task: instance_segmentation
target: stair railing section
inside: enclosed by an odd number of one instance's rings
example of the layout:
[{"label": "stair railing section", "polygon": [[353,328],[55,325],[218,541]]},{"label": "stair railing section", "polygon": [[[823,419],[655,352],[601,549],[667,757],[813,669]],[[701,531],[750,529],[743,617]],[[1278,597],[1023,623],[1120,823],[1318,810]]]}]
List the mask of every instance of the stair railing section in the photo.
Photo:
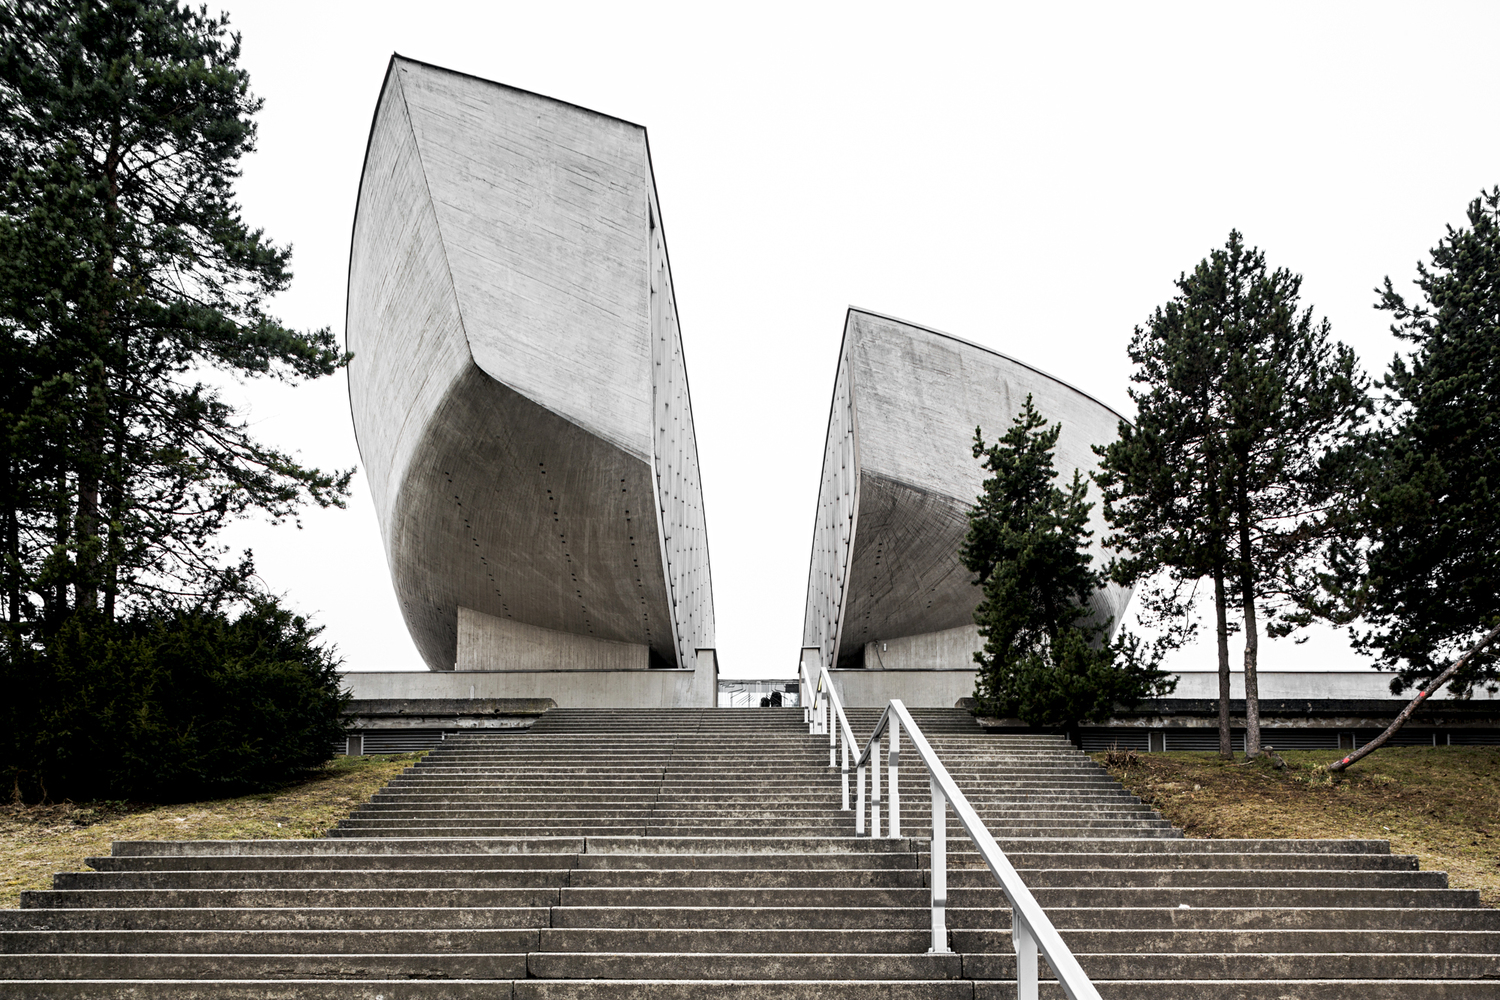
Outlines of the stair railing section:
[{"label": "stair railing section", "polygon": [[[840,697],[825,666],[821,665],[821,650],[815,647],[804,648],[799,665],[801,692],[813,692],[811,700],[804,694],[805,716],[810,735],[828,734],[829,740],[829,767],[841,767],[842,789],[842,811],[850,811],[850,776],[851,762],[857,743],[844,711]],[[860,766],[857,782],[861,796],[856,814],[856,835],[864,833],[863,787],[865,770]],[[841,765],[838,757],[840,748],[842,753]]]},{"label": "stair railing section", "polygon": [[868,761],[871,769],[870,836],[879,837],[880,809],[880,758],[882,737],[888,733],[888,838],[900,838],[899,764],[901,728],[905,727],[911,745],[929,772],[932,824],[931,856],[932,954],[949,953],[946,928],[947,836],[947,807],[952,809],[1006,895],[1012,909],[1012,937],[1016,952],[1018,1000],[1035,1000],[1038,996],[1038,949],[1044,955],[1069,1000],[1098,1000],[1100,996],[1046,915],[916,725],[902,700],[892,699],[856,763],[860,777],[859,798],[861,815],[864,807],[864,769]]}]

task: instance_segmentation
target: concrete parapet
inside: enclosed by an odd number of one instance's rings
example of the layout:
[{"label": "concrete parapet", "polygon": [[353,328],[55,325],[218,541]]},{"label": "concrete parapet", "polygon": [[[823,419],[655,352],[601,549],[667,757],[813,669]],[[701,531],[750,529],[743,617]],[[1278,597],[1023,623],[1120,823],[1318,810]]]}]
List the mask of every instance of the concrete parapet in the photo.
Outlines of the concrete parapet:
[{"label": "concrete parapet", "polygon": [[[348,672],[342,674],[356,704],[407,705],[406,712],[386,712],[385,718],[405,718],[434,714],[428,710],[440,703],[446,713],[469,715],[498,711],[510,715],[532,715],[535,707],[635,709],[713,707],[717,689],[717,661],[715,649],[699,649],[694,668],[661,670],[573,669],[470,670],[447,672],[414,672],[410,671]],[[476,712],[465,712],[464,703],[474,703]]]}]

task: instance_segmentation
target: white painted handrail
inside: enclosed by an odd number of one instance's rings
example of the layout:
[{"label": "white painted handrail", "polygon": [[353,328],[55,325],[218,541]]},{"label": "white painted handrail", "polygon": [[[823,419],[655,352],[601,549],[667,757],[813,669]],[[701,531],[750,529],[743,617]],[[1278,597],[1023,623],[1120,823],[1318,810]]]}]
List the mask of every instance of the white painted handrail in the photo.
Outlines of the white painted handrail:
[{"label": "white painted handrail", "polygon": [[932,814],[932,953],[948,953],[946,926],[946,807],[950,805],[1009,900],[1012,912],[1012,936],[1016,951],[1018,1000],[1035,1000],[1038,996],[1038,948],[1070,1000],[1100,1000],[1099,994],[1007,858],[916,725],[902,701],[892,699],[856,763],[860,776],[859,798],[862,815],[864,794],[863,774],[866,763],[874,753],[871,775],[870,836],[879,836],[879,755],[882,735],[889,731],[889,838],[900,838],[899,766],[901,726],[905,727],[914,750],[929,771]]},{"label": "white painted handrail", "polygon": [[[809,726],[810,735],[827,734],[829,738],[829,768],[841,766],[842,790],[842,811],[850,811],[850,764],[857,742],[827,668],[821,662],[821,649],[807,646],[799,663],[799,672],[805,719]],[[864,829],[863,800],[864,771],[862,765],[857,773],[860,796],[856,818],[856,834],[862,834]],[[809,658],[816,662],[816,680],[811,679],[812,667]],[[842,749],[842,765],[837,757]]]}]

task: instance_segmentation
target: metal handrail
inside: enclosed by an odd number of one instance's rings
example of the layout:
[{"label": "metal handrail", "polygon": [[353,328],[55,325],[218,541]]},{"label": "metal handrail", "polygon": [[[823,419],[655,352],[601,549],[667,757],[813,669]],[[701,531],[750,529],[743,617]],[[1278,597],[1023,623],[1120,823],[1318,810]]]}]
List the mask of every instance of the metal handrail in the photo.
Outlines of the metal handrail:
[{"label": "metal handrail", "polygon": [[[811,691],[813,695],[811,702],[805,695],[802,699],[805,706],[804,720],[809,726],[809,735],[826,733],[829,737],[829,768],[841,766],[842,792],[842,811],[850,811],[850,760],[858,743],[845,714],[840,697],[825,666],[821,662],[821,650],[810,646],[802,652],[816,654],[818,673],[816,682],[810,680],[806,654],[799,662],[799,677],[803,692]],[[862,766],[858,772],[858,783],[861,793],[856,819],[856,834],[864,833],[863,797],[864,771]],[[838,751],[842,748],[842,765],[838,759]]]},{"label": "metal handrail", "polygon": [[870,836],[879,836],[879,757],[881,738],[889,728],[889,838],[900,838],[899,770],[901,726],[905,726],[913,748],[929,771],[932,813],[932,953],[948,953],[946,927],[946,812],[949,804],[1005,893],[1012,909],[1012,936],[1016,951],[1018,1000],[1036,1000],[1038,993],[1038,948],[1046,958],[1056,978],[1070,1000],[1099,1000],[1099,994],[1044,912],[931,747],[900,700],[892,699],[883,713],[871,737],[856,763],[861,777],[859,791],[861,819],[864,800],[863,770],[873,751],[875,758],[871,776]]}]

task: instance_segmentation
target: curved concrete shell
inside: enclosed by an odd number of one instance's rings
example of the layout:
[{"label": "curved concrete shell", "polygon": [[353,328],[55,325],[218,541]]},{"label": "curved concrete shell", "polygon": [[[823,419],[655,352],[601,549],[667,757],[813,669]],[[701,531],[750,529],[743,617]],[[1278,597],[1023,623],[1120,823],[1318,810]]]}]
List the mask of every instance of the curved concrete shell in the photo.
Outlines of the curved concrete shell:
[{"label": "curved concrete shell", "polygon": [[688,386],[645,128],[576,106],[395,56],[385,78],[370,133],[352,237],[347,323],[351,409],[397,595],[410,632],[429,669],[502,669],[692,667],[696,648],[713,646],[714,619],[706,533]]},{"label": "curved concrete shell", "polygon": [[[1055,456],[1060,479],[1069,479],[1075,467],[1087,474],[1097,463],[1090,446],[1115,439],[1120,415],[1085,394],[1014,359],[945,334],[866,311],[849,310],[830,412],[805,611],[804,646],[819,648],[824,662],[840,668],[973,670],[972,652],[981,646],[972,616],[982,594],[957,556],[967,529],[967,516],[985,477],[971,450],[976,425],[991,442],[1007,430],[1029,394],[1048,422],[1063,424]],[[1119,620],[1131,593],[1113,585],[1095,593],[1091,603],[1096,614]],[[948,682],[889,678],[916,704],[923,689],[944,683],[966,696],[973,685],[961,677]],[[1097,502],[1090,522],[1096,545],[1104,526]],[[850,683],[845,679],[846,700],[861,704]],[[928,700],[952,705],[950,695]]]}]

